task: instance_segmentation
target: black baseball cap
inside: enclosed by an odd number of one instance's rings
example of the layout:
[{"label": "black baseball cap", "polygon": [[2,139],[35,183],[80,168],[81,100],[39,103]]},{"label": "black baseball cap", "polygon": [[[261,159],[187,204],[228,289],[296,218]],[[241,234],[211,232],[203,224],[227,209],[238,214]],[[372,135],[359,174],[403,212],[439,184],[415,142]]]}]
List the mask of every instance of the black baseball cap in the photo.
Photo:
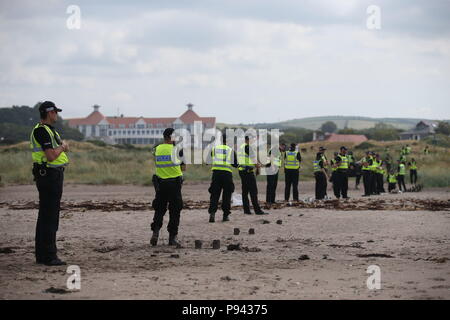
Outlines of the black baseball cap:
[{"label": "black baseball cap", "polygon": [[345,146],[341,146],[340,149],[341,150],[348,150]]},{"label": "black baseball cap", "polygon": [[163,133],[163,137],[168,138],[172,135],[175,130],[172,128],[166,128]]},{"label": "black baseball cap", "polygon": [[41,113],[46,112],[53,111],[60,112],[63,110],[58,108],[57,108],[54,102],[50,101],[45,101],[39,105],[39,110]]}]

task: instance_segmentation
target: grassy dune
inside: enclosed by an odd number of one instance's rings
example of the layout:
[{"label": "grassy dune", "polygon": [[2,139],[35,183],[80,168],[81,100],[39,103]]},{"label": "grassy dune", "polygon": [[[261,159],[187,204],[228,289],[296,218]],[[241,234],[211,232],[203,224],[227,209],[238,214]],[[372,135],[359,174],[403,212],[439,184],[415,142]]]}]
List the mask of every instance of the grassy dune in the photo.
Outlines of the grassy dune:
[{"label": "grassy dune", "polygon": [[[137,147],[129,149],[111,146],[98,146],[91,143],[70,141],[71,150],[69,154],[71,163],[66,172],[65,181],[73,183],[98,184],[127,184],[150,185],[152,176],[154,172],[154,161],[149,147],[143,148]],[[372,150],[385,154],[385,147],[389,145],[389,152],[394,159],[398,158],[400,147],[408,142],[413,151],[408,160],[414,156],[418,162],[419,172],[419,181],[429,187],[450,187],[450,149],[430,146],[430,155],[424,157],[423,150],[426,144],[422,142],[406,141],[382,142],[368,141],[373,145]],[[24,142],[19,144],[0,148],[0,186],[12,184],[30,184],[34,182],[31,173],[32,163],[28,143]],[[312,163],[319,145],[325,145],[329,159],[342,143],[321,143],[313,142],[300,145],[307,151],[302,153],[303,160],[300,180],[313,180]],[[187,170],[184,174],[186,181],[204,181],[210,179],[210,166],[204,165],[188,165]],[[366,150],[350,144],[346,145],[353,150],[357,160],[362,158]],[[284,174],[280,171],[280,179],[284,180]],[[264,180],[266,176],[259,176],[257,180]],[[239,180],[237,172],[234,172],[235,178]]]}]

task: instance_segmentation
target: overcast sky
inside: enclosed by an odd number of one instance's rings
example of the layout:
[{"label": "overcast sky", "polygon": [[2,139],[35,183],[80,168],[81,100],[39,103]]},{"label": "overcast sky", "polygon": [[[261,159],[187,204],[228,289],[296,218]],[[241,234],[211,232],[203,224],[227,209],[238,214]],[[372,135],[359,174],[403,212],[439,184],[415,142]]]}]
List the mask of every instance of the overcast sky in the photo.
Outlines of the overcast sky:
[{"label": "overcast sky", "polygon": [[[180,0],[102,1],[0,0],[0,106],[25,105],[33,106],[37,101],[52,100],[64,109],[63,118],[85,116],[92,111],[91,105],[99,104],[104,115],[115,115],[119,112],[129,116],[164,117],[181,115],[189,101],[200,116],[216,116],[219,122],[235,123],[270,122],[313,116],[334,115],[349,115],[379,117],[450,118],[450,0],[398,0],[392,1],[370,0],[212,0],[184,1]],[[365,24],[369,16],[366,11],[369,5],[377,5],[381,10],[381,30],[369,30]],[[69,30],[66,23],[70,15],[66,12],[68,5],[78,5],[81,11],[81,29]]]}]

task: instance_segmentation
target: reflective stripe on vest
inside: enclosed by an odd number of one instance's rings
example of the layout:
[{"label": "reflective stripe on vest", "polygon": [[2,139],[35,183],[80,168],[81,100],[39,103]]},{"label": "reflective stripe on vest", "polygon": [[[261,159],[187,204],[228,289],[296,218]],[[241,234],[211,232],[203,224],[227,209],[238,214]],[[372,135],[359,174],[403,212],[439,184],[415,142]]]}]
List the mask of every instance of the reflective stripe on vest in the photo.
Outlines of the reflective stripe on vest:
[{"label": "reflective stripe on vest", "polygon": [[159,178],[164,179],[176,178],[177,177],[182,176],[182,172],[180,166],[180,162],[177,156],[174,152],[176,150],[172,144],[161,144],[156,148],[155,153],[155,158],[156,174]]},{"label": "reflective stripe on vest", "polygon": [[273,164],[278,167],[281,167],[281,163],[282,153],[280,152],[278,152],[278,154],[273,156]]},{"label": "reflective stripe on vest", "polygon": [[297,157],[298,152],[296,151],[287,151],[286,154],[285,169],[299,169],[300,165],[300,163]]},{"label": "reflective stripe on vest", "polygon": [[61,152],[59,156],[54,160],[48,163],[45,153],[40,144],[36,140],[34,136],[34,132],[37,128],[41,127],[45,128],[51,139],[52,148],[54,149],[60,146],[55,138],[55,134],[59,137],[57,138],[60,139],[58,132],[53,133],[53,132],[48,126],[44,124],[38,123],[33,129],[30,136],[30,148],[32,152],[32,156],[33,162],[39,164],[46,163],[46,167],[60,167],[68,165],[69,161],[68,157],[65,152]]},{"label": "reflective stripe on vest", "polygon": [[[245,143],[241,145],[238,152],[238,156],[239,170],[242,171],[246,169],[245,167],[254,167],[255,165],[249,155],[245,151],[246,146],[248,146],[248,144],[245,144]],[[250,152],[250,146],[249,148],[249,154]]]},{"label": "reflective stripe on vest", "polygon": [[313,163],[313,171],[316,172],[320,172],[321,170],[320,163],[319,165],[320,161],[319,160],[315,160]]},{"label": "reflective stripe on vest", "polygon": [[336,161],[333,159],[331,159],[330,162],[331,166],[331,170],[334,171],[335,171],[338,169],[335,167],[332,166],[336,164]]},{"label": "reflective stripe on vest", "polygon": [[368,164],[368,166],[362,166],[362,170],[369,171],[371,170],[370,167],[369,163],[370,157],[369,158],[365,157],[361,160],[362,163],[367,162]]},{"label": "reflective stripe on vest", "polygon": [[397,183],[397,180],[396,175],[388,175],[388,182],[391,183]]},{"label": "reflective stripe on vest", "polygon": [[341,160],[340,165],[339,163],[338,169],[348,169],[349,165],[348,167],[348,158],[346,156],[340,155],[339,156]]},{"label": "reflective stripe on vest", "polygon": [[406,171],[405,170],[405,166],[404,164],[400,164],[399,167],[399,173],[397,174],[401,175],[405,175]]},{"label": "reflective stripe on vest", "polygon": [[413,162],[412,160],[410,168],[412,170],[417,170],[417,166],[416,162]]},{"label": "reflective stripe on vest", "polygon": [[232,163],[231,165],[232,157],[232,150],[229,146],[225,145],[218,145],[212,149],[213,162],[212,163],[212,170],[220,170],[225,171],[232,172]]}]

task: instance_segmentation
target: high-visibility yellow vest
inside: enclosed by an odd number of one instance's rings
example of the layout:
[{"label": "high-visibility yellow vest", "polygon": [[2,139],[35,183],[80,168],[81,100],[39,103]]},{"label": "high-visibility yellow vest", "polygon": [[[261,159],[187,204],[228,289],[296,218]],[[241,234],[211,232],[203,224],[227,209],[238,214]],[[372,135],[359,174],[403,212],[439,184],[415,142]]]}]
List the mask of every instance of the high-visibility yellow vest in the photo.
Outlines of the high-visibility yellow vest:
[{"label": "high-visibility yellow vest", "polygon": [[336,163],[336,160],[335,159],[331,159],[330,161],[331,169],[332,171],[336,171],[338,169],[335,167],[332,166]]},{"label": "high-visibility yellow vest", "polygon": [[398,175],[405,175],[406,171],[405,170],[405,166],[404,164],[400,164],[399,167],[399,171]]},{"label": "high-visibility yellow vest", "polygon": [[[242,171],[246,169],[246,167],[255,167],[255,165],[250,157],[250,155],[245,152],[245,148],[249,145],[245,143],[241,145],[238,152],[238,156],[239,170]],[[249,152],[250,154],[250,149]]]},{"label": "high-visibility yellow vest", "polygon": [[[46,167],[63,167],[69,164],[69,160],[67,154],[63,151],[54,161],[48,162],[44,151],[42,147],[34,137],[34,132],[37,128],[42,127],[47,131],[50,136],[53,150],[54,149],[60,146],[53,132],[48,126],[44,124],[38,123],[33,129],[30,136],[30,146],[32,153],[32,158],[34,163],[41,164],[46,163]],[[56,129],[55,132],[59,140],[61,139]]]},{"label": "high-visibility yellow vest", "polygon": [[341,155],[339,155],[339,156],[341,160],[340,165],[339,163],[338,169],[348,169],[349,167],[348,159],[347,156]]},{"label": "high-visibility yellow vest", "polygon": [[411,161],[411,164],[410,169],[413,170],[417,170],[417,165],[415,161]]},{"label": "high-visibility yellow vest", "polygon": [[345,156],[347,157],[349,165],[350,164],[354,162],[354,161],[353,157],[354,156],[350,155]]},{"label": "high-visibility yellow vest", "polygon": [[[365,157],[362,159],[361,160],[362,163],[367,162],[368,164],[370,159],[371,161],[371,157],[369,156],[370,157]],[[369,166],[362,166],[362,170],[370,171],[371,169],[370,164],[367,165]]]},{"label": "high-visibility yellow vest", "polygon": [[313,172],[319,172],[323,169],[320,166],[320,160],[316,160],[314,161],[313,162]]},{"label": "high-visibility yellow vest", "polygon": [[286,152],[285,169],[299,169],[300,167],[300,163],[298,159],[297,158],[298,151],[288,151]]},{"label": "high-visibility yellow vest", "polygon": [[383,165],[383,161],[381,160],[379,161],[377,161],[377,165],[376,170],[375,172],[379,174],[384,174],[384,170],[382,166]]},{"label": "high-visibility yellow vest", "polygon": [[397,183],[397,178],[395,174],[393,175],[389,174],[388,177],[388,182],[391,183]]},{"label": "high-visibility yellow vest", "polygon": [[284,155],[280,152],[277,153],[279,154],[274,155],[273,158],[273,164],[278,167],[281,167],[282,161],[282,155]]},{"label": "high-visibility yellow vest", "polygon": [[377,171],[378,163],[378,161],[374,158],[372,158],[372,165],[369,165],[369,170],[375,172]]},{"label": "high-visibility yellow vest", "polygon": [[225,145],[218,145],[212,149],[212,170],[218,170],[232,172],[232,150],[229,146]]},{"label": "high-visibility yellow vest", "polygon": [[163,143],[158,146],[155,151],[155,158],[156,174],[159,178],[164,179],[176,178],[177,177],[182,176],[182,173],[180,165],[181,163],[177,156],[174,152],[174,145],[170,144]]}]

